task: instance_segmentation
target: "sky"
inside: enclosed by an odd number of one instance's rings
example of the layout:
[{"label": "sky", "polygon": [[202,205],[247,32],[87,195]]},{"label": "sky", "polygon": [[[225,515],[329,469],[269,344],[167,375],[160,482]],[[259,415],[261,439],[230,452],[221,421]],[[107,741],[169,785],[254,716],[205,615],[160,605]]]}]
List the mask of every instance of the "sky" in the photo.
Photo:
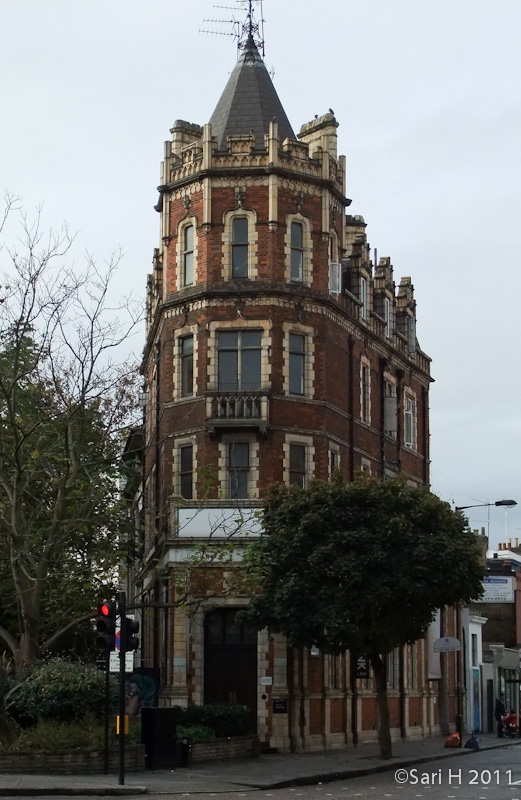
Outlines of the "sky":
[{"label": "sky", "polygon": [[[492,548],[509,537],[521,539],[521,372],[518,358],[521,314],[521,100],[520,0],[324,0],[318,5],[309,1],[264,0],[265,61],[293,129],[332,108],[338,121],[338,151],[347,157],[347,196],[353,200],[348,212],[364,216],[371,248],[392,259],[396,280],[411,275],[416,292],[419,345],[432,357],[431,418],[432,490],[458,507],[510,498],[520,503],[509,511],[489,506],[467,510],[471,528],[486,528]],[[222,0],[223,10],[208,0],[146,0],[0,0],[0,102],[0,189],[20,196],[28,212],[43,203],[43,221],[50,227],[66,222],[77,235],[73,258],[80,264],[87,250],[102,262],[121,246],[124,254],[120,270],[121,287],[143,297],[154,248],[159,244],[159,215],[154,211],[163,145],[176,118],[203,125],[209,120],[236,60],[234,38],[200,33],[205,27],[229,33],[233,26],[204,23],[204,19],[243,19],[240,2]]]}]

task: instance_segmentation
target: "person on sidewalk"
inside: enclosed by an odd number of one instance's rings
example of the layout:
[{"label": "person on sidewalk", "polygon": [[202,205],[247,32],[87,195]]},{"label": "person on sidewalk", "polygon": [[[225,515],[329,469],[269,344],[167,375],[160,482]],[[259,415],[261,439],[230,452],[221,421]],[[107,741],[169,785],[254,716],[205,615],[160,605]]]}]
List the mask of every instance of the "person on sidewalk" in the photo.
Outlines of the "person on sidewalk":
[{"label": "person on sidewalk", "polygon": [[504,702],[505,696],[503,692],[496,700],[495,709],[495,717],[497,724],[497,734],[498,738],[503,738],[504,732],[504,727],[503,718],[505,714],[506,707]]}]

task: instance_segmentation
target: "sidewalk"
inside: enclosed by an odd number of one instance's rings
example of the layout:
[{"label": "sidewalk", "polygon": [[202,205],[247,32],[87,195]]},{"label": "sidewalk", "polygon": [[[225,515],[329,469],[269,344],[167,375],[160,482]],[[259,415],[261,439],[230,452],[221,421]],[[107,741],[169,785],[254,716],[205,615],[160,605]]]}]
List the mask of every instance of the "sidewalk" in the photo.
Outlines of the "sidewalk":
[{"label": "sidewalk", "polygon": [[[310,785],[340,779],[347,779],[454,756],[472,756],[473,750],[444,748],[444,738],[393,743],[394,756],[389,762],[379,759],[377,745],[363,745],[350,749],[296,754],[271,754],[253,758],[207,763],[187,768],[129,773],[125,776],[125,786],[118,786],[118,775],[0,775],[0,796],[31,795],[83,795],[106,796],[112,795],[210,793],[280,788],[298,785]],[[498,739],[492,733],[477,736],[482,750],[500,747],[517,747],[521,745],[521,739]]]}]

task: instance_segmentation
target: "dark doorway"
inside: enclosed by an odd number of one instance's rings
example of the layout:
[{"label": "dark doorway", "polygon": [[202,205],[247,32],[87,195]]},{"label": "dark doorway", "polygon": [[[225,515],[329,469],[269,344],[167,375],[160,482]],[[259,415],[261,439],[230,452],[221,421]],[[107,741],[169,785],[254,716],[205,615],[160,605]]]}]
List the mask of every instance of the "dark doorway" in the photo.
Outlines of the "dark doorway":
[{"label": "dark doorway", "polygon": [[208,613],[205,618],[204,681],[204,703],[236,703],[249,707],[256,719],[257,703],[257,631],[246,624],[236,621],[236,616],[239,609],[233,608],[219,608]]}]

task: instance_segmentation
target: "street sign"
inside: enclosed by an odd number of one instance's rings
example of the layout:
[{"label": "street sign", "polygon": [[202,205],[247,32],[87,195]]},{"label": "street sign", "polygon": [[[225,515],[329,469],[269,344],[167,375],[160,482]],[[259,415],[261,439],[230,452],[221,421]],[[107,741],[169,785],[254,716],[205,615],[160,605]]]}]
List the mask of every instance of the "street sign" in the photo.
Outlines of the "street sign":
[{"label": "street sign", "polygon": [[[109,663],[109,672],[119,673],[120,669],[120,617],[118,616],[116,624],[116,638],[115,636],[116,649],[110,652]],[[134,651],[125,652],[125,673],[131,673],[134,671]],[[134,617],[131,615],[127,615],[127,617]]]},{"label": "street sign", "polygon": [[438,638],[433,644],[433,649],[435,653],[457,651],[461,651],[461,644],[458,638],[452,637],[447,637]]},{"label": "street sign", "polygon": [[363,655],[357,658],[356,663],[356,678],[360,678],[365,679],[369,677],[369,669],[367,657]]}]

